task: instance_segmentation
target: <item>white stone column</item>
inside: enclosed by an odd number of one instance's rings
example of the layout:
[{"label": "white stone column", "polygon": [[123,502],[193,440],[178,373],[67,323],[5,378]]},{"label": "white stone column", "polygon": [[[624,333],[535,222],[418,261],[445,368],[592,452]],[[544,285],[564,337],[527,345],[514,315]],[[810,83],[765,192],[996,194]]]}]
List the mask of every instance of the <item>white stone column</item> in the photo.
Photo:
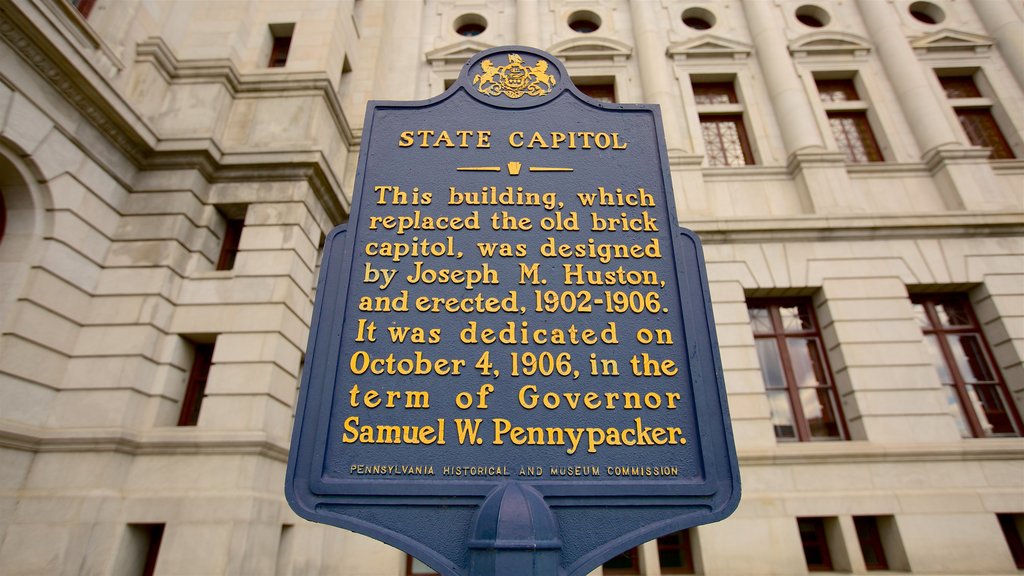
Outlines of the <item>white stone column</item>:
[{"label": "white stone column", "polygon": [[540,48],[544,48],[541,44],[540,29],[541,13],[538,0],[517,0],[516,5],[516,38],[518,43],[522,45]]},{"label": "white stone column", "polygon": [[806,211],[817,213],[842,213],[863,211],[863,204],[853,193],[845,168],[845,156],[839,152],[827,151],[806,90],[789,52],[787,40],[783,32],[785,23],[779,19],[777,3],[760,0],[743,0],[743,7],[759,64],[788,157],[787,168],[794,179],[802,205]]},{"label": "white stone column", "polygon": [[975,0],[971,3],[988,32],[996,41],[1002,55],[1019,84],[1024,86],[1024,32],[1024,22],[1020,13],[1015,11],[1011,3],[1019,0]]},{"label": "white stone column", "polygon": [[787,154],[791,155],[799,151],[808,149],[824,150],[824,143],[814,119],[814,112],[792,60],[783,31],[784,24],[776,18],[777,7],[775,3],[761,0],[743,0],[743,6],[757,57],[785,145]]},{"label": "white stone column", "polygon": [[935,87],[935,82],[918,60],[899,24],[899,19],[891,3],[874,0],[857,0],[858,6],[887,75],[900,102],[902,111],[910,126],[946,205],[951,210],[993,210],[1012,209],[1014,205],[1007,201],[1001,189],[1003,185],[995,176],[988,161],[988,151],[963,144],[950,118],[948,106]]},{"label": "white stone column", "polygon": [[898,97],[904,114],[908,121],[920,148],[924,154],[941,147],[959,145],[958,139],[946,119],[946,111],[932,88],[932,84],[916,57],[900,25],[900,20],[891,3],[874,0],[856,0],[866,27],[877,50],[879,58]]},{"label": "white stone column", "polygon": [[636,57],[640,73],[644,102],[659,104],[661,110],[669,156],[681,154],[686,151],[680,128],[680,98],[672,89],[672,71],[666,56],[667,46],[667,37],[665,32],[659,25],[661,3],[641,0],[630,0],[630,7],[634,42],[636,49]]},{"label": "white stone column", "polygon": [[420,0],[409,2],[389,0],[384,4],[381,33],[372,99],[411,100],[416,98],[417,78],[410,77],[409,70],[420,70],[421,50],[421,22],[423,14],[423,4]]}]

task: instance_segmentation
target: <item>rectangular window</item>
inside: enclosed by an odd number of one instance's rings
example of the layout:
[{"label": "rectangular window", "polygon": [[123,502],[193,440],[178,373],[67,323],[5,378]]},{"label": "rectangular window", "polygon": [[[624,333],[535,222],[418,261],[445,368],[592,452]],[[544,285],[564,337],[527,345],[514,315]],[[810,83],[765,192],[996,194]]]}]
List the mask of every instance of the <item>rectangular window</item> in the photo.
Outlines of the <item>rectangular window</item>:
[{"label": "rectangular window", "polygon": [[206,386],[212,362],[214,344],[193,344],[194,351],[193,360],[186,389],[182,401],[178,426],[195,426],[198,421],[200,409],[204,398]]},{"label": "rectangular window", "polygon": [[853,163],[879,162],[884,160],[868,120],[866,103],[861,100],[855,86],[853,79],[829,79],[815,79],[820,99],[824,106],[833,135],[839,148],[846,156],[847,161]]},{"label": "rectangular window", "polygon": [[1024,537],[1021,528],[1024,523],[1024,514],[998,514],[997,517],[1012,557],[1018,569],[1024,570]]},{"label": "rectangular window", "polygon": [[739,102],[733,82],[708,81],[692,83],[694,98],[696,103],[707,165],[715,167],[735,167],[755,164],[743,117],[743,108]]},{"label": "rectangular window", "polygon": [[612,103],[616,102],[615,85],[614,80],[610,78],[573,78],[573,82],[579,90],[591,98],[604,102]]},{"label": "rectangular window", "polygon": [[940,380],[945,389],[949,409],[956,419],[963,437],[1019,436],[1021,428],[1021,422],[1001,375],[992,361],[992,356],[966,296],[962,294],[915,294],[912,298],[918,323],[923,332]]},{"label": "rectangular window", "polygon": [[272,40],[271,51],[267,66],[271,68],[284,67],[287,61],[294,29],[294,23],[282,23],[280,24],[271,24],[270,29]]},{"label": "rectangular window", "polygon": [[125,532],[123,545],[116,561],[115,572],[121,574],[138,574],[144,576],[153,576],[164,532],[165,524],[128,524]]},{"label": "rectangular window", "polygon": [[635,547],[604,563],[602,567],[604,575],[640,575],[639,554],[639,548]]},{"label": "rectangular window", "polygon": [[808,570],[812,571],[831,571],[833,566],[827,538],[824,518],[797,518],[798,527]]},{"label": "rectangular window", "polygon": [[695,569],[689,531],[683,530],[657,539],[657,546],[661,570],[662,574],[695,574]]},{"label": "rectangular window", "polygon": [[230,270],[233,268],[240,244],[240,239],[244,226],[244,217],[240,219],[236,218],[227,218],[226,224],[220,252],[216,266],[216,270]]},{"label": "rectangular window", "polygon": [[886,556],[877,518],[872,516],[853,517],[856,532],[867,570],[888,570],[889,566]]},{"label": "rectangular window", "polygon": [[972,145],[991,149],[990,159],[1013,159],[1015,155],[992,113],[993,102],[982,93],[972,75],[956,74],[946,74],[939,71],[939,81],[968,139]]},{"label": "rectangular window", "polygon": [[762,374],[766,386],[774,431],[777,439],[787,441],[838,440],[846,438],[842,417],[816,318],[810,301],[806,299],[787,299],[783,300],[751,300],[748,304],[748,312],[755,339]]},{"label": "rectangular window", "polygon": [[406,558],[406,576],[438,576],[438,573],[419,560],[411,556],[407,555]]},{"label": "rectangular window", "polygon": [[291,573],[292,554],[293,544],[293,535],[294,529],[293,525],[287,524],[283,524],[279,536],[279,544],[277,554],[275,572],[275,576],[283,576]]}]

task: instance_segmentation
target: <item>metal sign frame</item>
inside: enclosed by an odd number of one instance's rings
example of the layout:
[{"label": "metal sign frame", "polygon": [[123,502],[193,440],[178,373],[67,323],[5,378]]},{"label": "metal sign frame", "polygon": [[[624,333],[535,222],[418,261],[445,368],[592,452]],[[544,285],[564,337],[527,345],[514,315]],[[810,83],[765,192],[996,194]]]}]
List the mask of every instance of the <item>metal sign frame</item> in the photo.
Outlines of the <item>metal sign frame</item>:
[{"label": "metal sign frame", "polygon": [[[286,477],[286,499],[303,518],[359,532],[402,549],[442,573],[461,576],[551,574],[581,576],[617,554],[652,538],[727,517],[739,503],[740,482],[701,246],[696,234],[678,227],[662,125],[658,106],[599,103],[577,91],[561,61],[534,48],[511,46],[484,51],[469,59],[458,81],[441,96],[422,102],[370,102],[366,115],[350,221],[330,232],[325,244]],[[427,234],[381,232],[388,212],[440,214],[438,204],[416,204],[420,192],[453,184],[449,201],[461,188],[482,190],[490,201],[487,179],[527,190],[555,190],[560,207],[545,210],[552,223],[587,213],[562,208],[583,182],[639,174],[656,200],[643,210],[621,205],[591,214],[592,226],[621,226],[619,233],[589,234],[589,238],[636,239],[638,253],[659,254],[654,275],[660,278],[665,314],[638,314],[596,325],[595,333],[616,344],[605,348],[633,360],[649,348],[626,339],[650,326],[671,326],[673,364],[650,364],[659,377],[662,365],[679,377],[657,379],[657,403],[678,401],[679,413],[634,406],[607,397],[610,408],[515,410],[509,390],[526,381],[499,377],[470,380],[475,352],[459,375],[368,377],[353,341],[366,338],[367,318],[396,322],[409,316],[425,332],[433,327],[448,340],[417,347],[436,357],[447,351],[465,356],[467,343],[450,344],[471,321],[491,320],[496,332],[510,317],[516,324],[563,328],[599,314],[528,314],[525,296],[518,299],[520,313],[354,313],[361,298],[387,294],[397,308],[400,298],[385,276],[414,280],[421,267],[395,258],[392,269],[376,270],[367,245],[393,236],[413,251],[411,235],[427,250]],[[471,254],[472,240],[519,239],[534,249],[546,241],[592,245],[583,230],[521,230],[514,205],[477,203],[475,213],[494,222],[473,232],[432,234],[446,250],[439,262],[482,266],[475,286],[462,275],[462,287],[418,286],[416,294],[488,294],[500,303],[509,281],[492,290],[486,283],[492,265],[506,277],[524,257],[491,260]],[[454,420],[496,417],[523,418],[539,427],[563,420],[598,423],[580,434],[576,450],[566,445],[512,445],[511,436],[485,435],[493,445],[455,442]],[[476,391],[473,407],[450,405],[435,391],[428,410],[368,408],[366,390],[377,385],[405,391],[428,380],[433,390]],[[354,423],[382,415],[396,425],[418,425],[410,443],[363,444]],[[532,380],[557,389],[612,389],[646,380],[634,370],[632,378],[570,377]],[[641,418],[677,424],[680,440],[670,431],[674,446],[631,447],[622,443],[630,430],[633,443],[652,439]],[[607,132],[577,131],[571,150],[558,124],[577,127],[587,121]],[[552,346],[493,345],[485,349],[541,352]],[[566,259],[536,257],[549,273]],[[546,475],[562,468],[571,472],[597,471],[598,476]],[[412,350],[402,340],[376,349]],[[581,345],[565,349],[581,354],[602,347]],[[521,476],[534,459],[540,476]],[[485,405],[483,381],[491,383],[491,405]],[[414,193],[407,180],[429,183]],[[616,262],[599,265],[597,280]],[[620,432],[619,445],[602,443]],[[474,214],[461,205],[450,213]],[[537,309],[542,308],[541,288],[536,290]],[[402,200],[397,209],[384,200]],[[656,456],[648,466],[645,450]],[[456,258],[453,237],[461,241]],[[399,188],[382,191],[382,182]],[[423,126],[437,127],[428,137]]]}]

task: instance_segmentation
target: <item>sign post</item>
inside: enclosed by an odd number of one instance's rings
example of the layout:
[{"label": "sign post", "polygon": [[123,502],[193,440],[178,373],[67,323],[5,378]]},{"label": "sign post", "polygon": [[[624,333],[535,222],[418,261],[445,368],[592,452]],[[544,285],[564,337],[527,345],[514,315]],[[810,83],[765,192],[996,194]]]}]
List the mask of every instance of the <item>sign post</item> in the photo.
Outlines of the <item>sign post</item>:
[{"label": "sign post", "polygon": [[660,115],[656,106],[604,104],[581,95],[558,59],[529,47],[500,47],[471,57],[458,81],[441,96],[424,102],[373,102],[367,110],[350,222],[329,234],[325,247],[286,479],[286,496],[293,509],[304,518],[357,531],[403,549],[445,575],[582,575],[629,548],[655,537],[729,516],[739,502],[740,484],[701,248],[696,235],[677,226]]}]

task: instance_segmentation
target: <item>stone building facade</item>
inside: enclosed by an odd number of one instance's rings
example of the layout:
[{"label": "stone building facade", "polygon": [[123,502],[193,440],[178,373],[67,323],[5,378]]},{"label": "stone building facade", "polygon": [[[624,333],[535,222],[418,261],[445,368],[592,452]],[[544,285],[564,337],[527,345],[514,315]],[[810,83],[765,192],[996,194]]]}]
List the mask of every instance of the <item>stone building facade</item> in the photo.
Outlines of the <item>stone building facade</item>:
[{"label": "stone building facade", "polygon": [[430,573],[403,553],[352,533],[307,523],[290,513],[281,491],[322,240],[349,210],[365,103],[370,99],[418,100],[441,93],[475,51],[508,43],[536,46],[562,58],[577,84],[598,98],[661,105],[679,217],[704,243],[744,489],[739,510],[727,520],[646,544],[604,566],[604,574],[799,574],[817,570],[859,574],[882,569],[920,574],[1017,574],[1024,566],[1024,361],[1024,6],[1017,0],[280,0],[4,0],[0,10],[0,574],[323,574],[381,576]]}]

